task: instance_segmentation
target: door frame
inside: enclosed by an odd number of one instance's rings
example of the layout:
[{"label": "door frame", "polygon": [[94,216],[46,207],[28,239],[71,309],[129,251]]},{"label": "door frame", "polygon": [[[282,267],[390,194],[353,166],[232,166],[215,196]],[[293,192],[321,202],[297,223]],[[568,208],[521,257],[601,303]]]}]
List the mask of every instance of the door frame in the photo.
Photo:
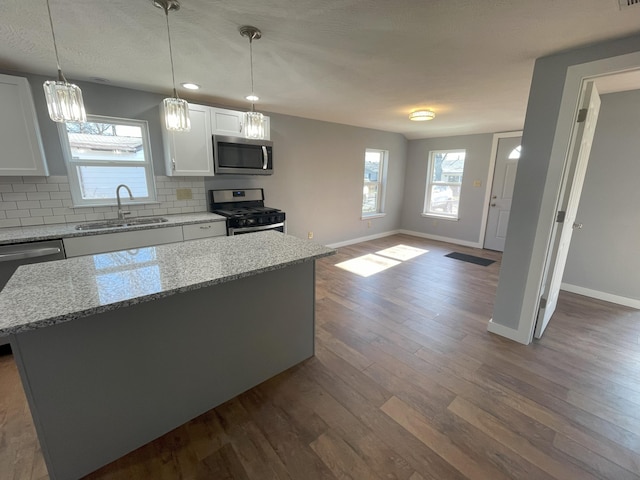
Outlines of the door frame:
[{"label": "door frame", "polygon": [[527,278],[520,308],[517,329],[489,321],[487,330],[523,344],[529,344],[533,340],[538,306],[538,297],[543,279],[544,262],[547,255],[560,190],[559,180],[564,170],[570,143],[574,120],[578,107],[583,81],[594,79],[598,77],[640,69],[640,51],[569,66],[566,74],[548,168],[536,228],[537,233],[533,241],[531,257],[528,266]]},{"label": "door frame", "polygon": [[496,162],[499,140],[503,138],[521,137],[523,133],[522,131],[511,131],[507,132],[495,133],[493,136],[490,160],[486,185],[485,196],[481,226],[478,244],[484,248],[486,231],[489,213],[489,207],[491,199],[491,194],[493,186],[493,182],[495,173]]}]

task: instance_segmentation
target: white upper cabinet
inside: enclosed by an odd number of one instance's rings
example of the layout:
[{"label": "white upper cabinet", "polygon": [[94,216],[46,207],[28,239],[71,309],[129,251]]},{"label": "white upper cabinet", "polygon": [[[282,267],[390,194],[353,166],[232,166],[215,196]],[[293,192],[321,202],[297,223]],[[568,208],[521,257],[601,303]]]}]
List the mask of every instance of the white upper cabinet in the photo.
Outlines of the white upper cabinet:
[{"label": "white upper cabinet", "polygon": [[193,104],[189,104],[191,128],[189,132],[172,132],[165,129],[163,120],[161,121],[163,128],[163,140],[166,165],[166,175],[171,176],[214,176],[212,146],[212,134],[210,112],[210,107]]},{"label": "white upper cabinet", "polygon": [[48,176],[48,171],[38,123],[30,87],[26,78],[0,74],[0,145],[2,149],[0,156],[0,175],[9,176]]},{"label": "white upper cabinet", "polygon": [[225,135],[239,137],[244,137],[244,112],[212,107],[210,108],[213,134],[220,135]]}]

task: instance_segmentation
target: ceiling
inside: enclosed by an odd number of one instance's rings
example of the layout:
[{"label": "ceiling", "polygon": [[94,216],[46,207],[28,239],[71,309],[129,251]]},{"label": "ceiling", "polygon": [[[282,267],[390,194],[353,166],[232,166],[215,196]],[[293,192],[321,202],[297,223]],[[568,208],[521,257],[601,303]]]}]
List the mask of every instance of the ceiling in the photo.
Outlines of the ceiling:
[{"label": "ceiling", "polygon": [[[640,32],[640,4],[620,10],[616,0],[182,0],[180,11],[169,14],[177,82],[191,81],[203,86],[196,94],[178,87],[180,95],[189,100],[247,109],[245,97],[250,91],[248,40],[238,33],[238,26],[249,24],[262,29],[263,38],[254,42],[255,92],[260,95],[259,110],[403,133],[409,139],[517,130],[522,128],[535,58],[583,45]],[[171,94],[171,77],[164,11],[153,7],[151,0],[50,0],[62,68],[68,78]],[[0,5],[0,69],[55,76],[56,66],[45,0],[1,0]],[[438,116],[430,122],[409,122],[408,113],[419,108],[432,108]]]}]

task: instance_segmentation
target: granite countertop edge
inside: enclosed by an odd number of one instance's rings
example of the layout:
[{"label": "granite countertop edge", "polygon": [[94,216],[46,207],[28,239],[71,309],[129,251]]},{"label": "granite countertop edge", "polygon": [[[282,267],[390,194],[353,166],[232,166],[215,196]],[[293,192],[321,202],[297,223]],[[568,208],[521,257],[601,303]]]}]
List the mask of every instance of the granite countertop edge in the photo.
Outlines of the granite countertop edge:
[{"label": "granite countertop edge", "polygon": [[282,269],[290,266],[315,260],[335,254],[336,250],[329,250],[290,260],[280,263],[217,278],[203,282],[167,290],[94,307],[49,318],[11,327],[0,329],[0,337],[4,337],[48,327],[97,314],[159,299],[186,292],[221,284],[271,271]]},{"label": "granite countertop edge", "polygon": [[77,237],[81,237],[138,230],[143,230],[163,228],[193,224],[221,221],[226,221],[225,217],[209,212],[194,212],[196,213],[159,215],[132,217],[133,218],[153,218],[157,217],[168,218],[167,222],[152,224],[131,225],[87,230],[76,230],[76,225],[97,222],[95,221],[85,221],[81,222],[20,227],[10,227],[0,228],[0,245],[8,245],[21,243]]}]

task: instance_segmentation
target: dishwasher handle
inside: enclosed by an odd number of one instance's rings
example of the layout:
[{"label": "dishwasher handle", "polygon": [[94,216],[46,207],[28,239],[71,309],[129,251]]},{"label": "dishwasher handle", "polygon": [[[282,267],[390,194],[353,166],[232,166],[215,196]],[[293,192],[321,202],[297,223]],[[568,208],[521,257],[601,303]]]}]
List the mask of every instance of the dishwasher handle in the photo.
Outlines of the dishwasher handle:
[{"label": "dishwasher handle", "polygon": [[42,257],[61,253],[61,249],[57,247],[52,247],[50,248],[43,248],[31,249],[3,254],[4,253],[0,253],[0,262],[14,261],[32,258]]}]

